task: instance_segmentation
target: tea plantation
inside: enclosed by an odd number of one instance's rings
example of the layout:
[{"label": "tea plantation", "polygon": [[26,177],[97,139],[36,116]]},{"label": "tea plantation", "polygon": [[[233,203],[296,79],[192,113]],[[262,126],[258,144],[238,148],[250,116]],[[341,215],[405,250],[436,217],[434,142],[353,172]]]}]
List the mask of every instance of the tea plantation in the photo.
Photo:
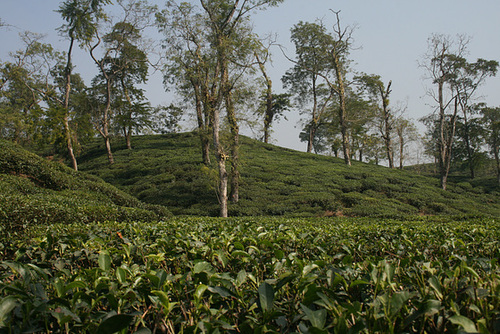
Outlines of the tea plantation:
[{"label": "tea plantation", "polygon": [[295,152],[243,138],[241,202],[230,207],[232,219],[209,218],[217,212],[214,166],[202,166],[197,149],[197,137],[192,134],[175,135],[135,137],[133,151],[118,147],[115,151],[116,163],[109,167],[99,142],[91,143],[80,160],[83,172],[75,172],[60,163],[48,161],[9,142],[0,141],[0,333],[367,333],[500,333],[500,202],[498,189],[487,180],[451,184],[448,192],[439,190],[437,180],[412,173],[359,163],[348,168],[338,159]]},{"label": "tea plantation", "polygon": [[[229,216],[270,216],[312,217],[337,215],[394,218],[403,218],[409,215],[456,215],[500,217],[500,192],[494,174],[468,182],[450,183],[448,191],[440,190],[438,179],[403,170],[393,170],[383,167],[354,161],[350,168],[341,159],[294,151],[241,137],[241,172],[240,201],[229,205]],[[115,147],[115,164],[109,165],[101,140],[96,140],[87,147],[85,155],[80,158],[80,168],[85,171],[101,178],[146,203],[163,205],[177,215],[217,216],[219,211],[216,190],[218,172],[215,162],[207,167],[202,163],[198,136],[194,133],[175,134],[133,137],[133,150],[128,150],[117,141]]]},{"label": "tea plantation", "polygon": [[436,218],[402,222],[398,221],[354,218],[291,219],[281,218],[236,218],[224,220],[213,218],[174,218],[156,224],[107,222],[84,224],[80,223],[31,226],[21,232],[1,231],[0,333],[42,332],[87,333],[420,333],[498,333],[500,329],[500,221],[492,219],[451,221]]}]

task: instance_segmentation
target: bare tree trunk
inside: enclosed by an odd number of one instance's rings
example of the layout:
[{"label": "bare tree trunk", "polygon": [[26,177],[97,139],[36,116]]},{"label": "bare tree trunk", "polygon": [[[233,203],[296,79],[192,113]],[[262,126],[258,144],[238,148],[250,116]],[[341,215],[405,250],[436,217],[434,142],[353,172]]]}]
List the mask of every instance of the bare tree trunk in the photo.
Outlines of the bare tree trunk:
[{"label": "bare tree trunk", "polygon": [[112,164],[114,163],[114,159],[111,148],[110,140],[109,136],[106,136],[104,139],[109,163]]},{"label": "bare tree trunk", "polygon": [[99,68],[106,81],[106,104],[104,112],[100,124],[96,124],[97,128],[104,140],[109,162],[110,164],[114,164],[114,160],[111,148],[110,140],[109,135],[109,115],[111,108],[111,90],[112,90],[110,77],[105,70],[103,62],[98,61],[95,57],[93,52],[98,46],[101,42],[101,40],[99,36],[97,43],[93,46],[89,50],[91,57]]},{"label": "bare tree trunk", "polygon": [[446,135],[442,135],[445,140],[443,146],[444,150],[443,151],[443,157],[439,160],[442,160],[441,173],[441,179],[442,189],[446,191],[448,177],[451,165],[452,155],[452,149],[453,141],[455,133],[456,126],[456,122],[458,111],[458,98],[455,98],[455,103],[453,116],[452,114],[449,124],[449,128],[447,131]]},{"label": "bare tree trunk", "polygon": [[498,143],[495,143],[493,146],[493,151],[496,163],[497,184],[500,186],[500,163],[499,148]]},{"label": "bare tree trunk", "polygon": [[400,157],[399,162],[399,169],[403,170],[404,153],[404,142],[402,134],[399,139],[400,139],[399,151]]},{"label": "bare tree trunk", "polygon": [[345,163],[350,166],[351,164],[351,155],[348,134],[348,127],[346,117],[346,111],[345,90],[343,77],[340,60],[336,54],[332,54],[334,62],[337,79],[338,86],[339,106],[339,120],[341,129],[342,139],[342,144],[344,156]]},{"label": "bare tree trunk", "polygon": [[270,127],[271,127],[274,115],[273,114],[273,106],[272,81],[267,74],[264,64],[260,59],[257,52],[255,52],[255,56],[258,63],[261,71],[266,83],[266,108],[264,118],[264,136],[263,138],[265,143],[269,143],[270,131]]},{"label": "bare tree trunk", "polygon": [[438,157],[440,176],[440,182],[442,190],[446,190],[447,184],[447,177],[448,175],[446,166],[447,164],[447,151],[445,135],[446,133],[446,126],[445,109],[443,95],[443,86],[444,84],[441,80],[438,84],[438,92],[439,114],[439,157]]},{"label": "bare tree trunk", "polygon": [[[126,126],[125,125],[123,129],[124,131],[124,136],[126,141],[126,145],[127,149],[132,149],[131,142],[131,140],[132,126],[130,125],[132,121],[132,116],[131,112],[126,115],[129,119],[129,123],[128,130]],[[128,92],[128,90],[122,77],[121,79],[121,85],[128,103],[131,108],[132,108],[133,104]]]},{"label": "bare tree trunk", "polygon": [[201,89],[197,85],[193,84],[195,88],[196,110],[198,126],[198,131],[200,138],[202,155],[203,165],[209,166],[211,162],[210,159],[210,151],[209,128],[209,122],[205,121],[208,118],[207,113],[203,113],[203,105],[201,95],[202,97]]},{"label": "bare tree trunk", "polygon": [[227,117],[231,132],[231,185],[230,198],[231,202],[236,203],[239,201],[239,181],[240,177],[239,166],[240,165],[239,158],[239,126],[238,126],[235,114],[234,105],[232,99],[232,94],[230,90],[228,90],[225,95],[226,95],[226,99]]},{"label": "bare tree trunk", "polygon": [[71,38],[70,43],[69,49],[67,55],[67,62],[65,71],[66,81],[64,103],[63,107],[64,109],[64,115],[63,120],[65,135],[66,144],[69,156],[74,170],[78,170],[77,160],[74,154],[73,148],[70,128],[69,123],[69,102],[71,87],[71,55],[74,42],[74,38]]},{"label": "bare tree trunk", "polygon": [[227,193],[228,183],[228,175],[226,169],[226,162],[227,156],[224,152],[220,142],[220,113],[217,107],[212,109],[212,116],[214,149],[216,158],[218,164],[219,176],[219,185],[218,190],[220,209],[220,217],[228,217],[228,197]]},{"label": "bare tree trunk", "polygon": [[466,110],[464,105],[462,105],[463,112],[464,118],[464,137],[466,145],[467,155],[469,166],[470,175],[471,179],[475,179],[474,162],[473,160],[474,154],[473,150],[470,144],[469,125]]},{"label": "bare tree trunk", "polygon": [[107,100],[102,123],[104,137],[108,158],[109,163],[112,164],[114,163],[114,158],[112,152],[110,141],[109,132],[109,112],[111,109],[111,85],[110,81],[107,77],[106,79],[107,87]]},{"label": "bare tree trunk", "polygon": [[391,121],[391,115],[388,108],[388,97],[390,93],[391,81],[390,81],[387,86],[385,93],[382,86],[379,86],[381,96],[382,100],[382,107],[384,122],[384,132],[383,136],[385,143],[386,149],[386,153],[390,169],[394,168],[394,162],[392,146],[391,134],[392,130]]},{"label": "bare tree trunk", "polygon": [[126,142],[126,148],[130,150],[131,148],[132,150],[131,141],[131,136],[132,130],[130,126],[128,129],[128,131],[126,127],[124,129],[124,135]]}]

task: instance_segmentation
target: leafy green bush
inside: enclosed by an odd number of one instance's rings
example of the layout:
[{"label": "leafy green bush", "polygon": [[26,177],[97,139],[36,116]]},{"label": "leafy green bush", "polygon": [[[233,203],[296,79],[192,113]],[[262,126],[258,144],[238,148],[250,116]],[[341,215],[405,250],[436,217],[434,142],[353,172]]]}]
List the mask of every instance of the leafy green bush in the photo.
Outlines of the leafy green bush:
[{"label": "leafy green bush", "polygon": [[89,222],[111,220],[127,221],[138,220],[151,221],[160,219],[171,215],[165,207],[142,203],[131,195],[127,194],[104,182],[97,177],[74,171],[63,165],[46,160],[31,153],[12,143],[0,139],[0,186],[2,190],[0,194],[0,224],[17,228],[31,224]]},{"label": "leafy green bush", "polygon": [[[464,214],[500,217],[500,197],[495,195],[491,187],[485,192],[485,182],[471,184],[472,189],[450,182],[449,191],[442,191],[436,178],[426,177],[410,172],[356,162],[350,167],[346,166],[341,159],[298,152],[266,144],[241,136],[241,170],[240,203],[229,203],[229,214],[236,216],[251,215],[319,216],[347,213],[354,215],[369,215],[372,208],[374,216],[395,217],[395,209],[401,215],[420,213],[431,215]],[[97,154],[101,140],[90,145],[92,154],[80,158],[80,168],[99,177],[145,202],[167,206],[174,214],[185,215],[218,215],[218,199],[216,189],[218,175],[214,157],[211,166],[202,165],[199,150],[199,137],[193,133],[156,136],[139,136],[133,138],[134,149],[117,148],[115,152],[116,164],[110,167],[106,161],[105,150],[101,147],[101,155]]]},{"label": "leafy green bush", "polygon": [[144,222],[32,225],[21,233],[0,229],[0,332],[95,333],[152,333],[156,332],[185,333],[434,333],[497,333],[500,329],[500,265],[500,222],[494,218],[457,221],[442,217],[413,217],[412,221],[341,218],[303,219],[253,217],[245,219],[177,218],[154,224]]}]

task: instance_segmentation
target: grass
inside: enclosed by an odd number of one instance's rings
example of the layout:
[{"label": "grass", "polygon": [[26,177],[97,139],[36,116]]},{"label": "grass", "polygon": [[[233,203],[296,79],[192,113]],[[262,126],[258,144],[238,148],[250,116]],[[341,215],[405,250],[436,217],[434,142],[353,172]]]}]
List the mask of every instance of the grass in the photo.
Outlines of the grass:
[{"label": "grass", "polygon": [[[229,213],[233,216],[330,216],[334,215],[353,216],[388,217],[395,218],[416,215],[500,216],[499,187],[485,186],[488,182],[484,180],[482,185],[467,182],[451,183],[448,191],[439,190],[439,182],[436,178],[425,176],[409,171],[393,170],[383,167],[356,162],[350,167],[346,166],[341,159],[299,152],[269,145],[242,136],[241,155],[241,186],[239,204],[230,204]],[[130,150],[115,143],[115,165],[109,165],[101,142],[96,140],[84,150],[88,153],[79,158],[81,169],[99,177],[146,203],[164,205],[176,215],[190,215],[215,216],[218,212],[218,203],[216,189],[217,173],[215,164],[207,167],[202,164],[198,136],[192,133],[140,136],[133,138],[134,149]]]}]

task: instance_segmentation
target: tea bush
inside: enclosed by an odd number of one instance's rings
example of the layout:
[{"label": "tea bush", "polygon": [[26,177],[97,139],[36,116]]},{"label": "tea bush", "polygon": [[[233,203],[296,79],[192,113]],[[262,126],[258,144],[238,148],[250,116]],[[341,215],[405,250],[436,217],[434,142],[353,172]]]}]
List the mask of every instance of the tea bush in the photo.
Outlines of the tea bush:
[{"label": "tea bush", "polygon": [[13,228],[21,228],[28,224],[44,224],[60,222],[88,222],[110,220],[146,220],[151,221],[170,216],[170,212],[165,207],[143,203],[134,197],[119,190],[95,176],[74,171],[59,163],[48,161],[8,141],[0,140],[0,224],[4,224]]},{"label": "tea bush", "polygon": [[[346,166],[341,159],[299,152],[263,143],[241,136],[241,167],[240,204],[229,203],[230,214],[237,216],[247,215],[324,216],[336,212],[343,215],[364,215],[382,217],[392,217],[410,214],[441,215],[453,215],[461,213],[468,215],[500,216],[500,197],[493,186],[485,187],[484,181],[469,186],[449,184],[449,191],[441,191],[437,178],[425,177],[410,171],[392,170],[385,167],[366,164],[354,161],[351,167]],[[139,136],[133,138],[134,150],[119,147],[115,150],[116,166],[108,166],[103,147],[100,155],[96,154],[101,141],[96,141],[91,148],[92,154],[81,157],[81,169],[94,174],[145,202],[167,206],[173,213],[181,215],[218,214],[218,201],[216,187],[218,174],[215,161],[209,166],[203,166],[199,149],[199,137],[194,133],[154,136]]]},{"label": "tea bush", "polygon": [[309,219],[267,218],[236,219],[176,218],[154,224],[141,222],[123,223],[54,224],[47,226],[31,226],[22,232],[0,230],[0,332],[75,333],[400,333],[498,333],[500,329],[500,221],[492,219],[455,221],[448,218],[415,218],[411,221],[337,218]]}]

